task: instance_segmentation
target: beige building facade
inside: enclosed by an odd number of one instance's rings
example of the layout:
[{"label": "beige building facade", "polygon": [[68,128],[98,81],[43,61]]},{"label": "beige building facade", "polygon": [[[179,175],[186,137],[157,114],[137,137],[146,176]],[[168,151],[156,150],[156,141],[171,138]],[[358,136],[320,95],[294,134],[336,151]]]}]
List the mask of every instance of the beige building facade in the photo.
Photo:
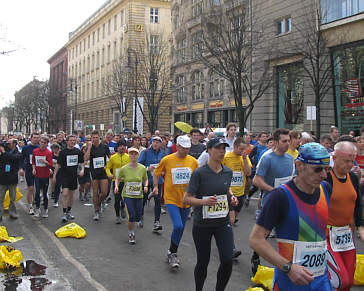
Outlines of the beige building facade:
[{"label": "beige building facade", "polygon": [[[139,110],[133,110],[133,102],[124,111],[111,97],[105,97],[104,88],[107,76],[111,74],[115,63],[120,62],[125,66],[126,71],[131,71],[128,56],[132,52],[140,49],[140,43],[144,44],[147,33],[159,32],[169,36],[171,32],[170,1],[166,0],[153,0],[149,1],[135,0],[109,0],[70,34],[69,40],[65,46],[68,51],[69,92],[68,96],[69,120],[69,131],[82,128],[89,132],[93,129],[104,131],[111,129],[118,133],[125,128],[134,129],[134,117],[136,113],[138,133],[142,134],[149,130]],[[159,118],[158,127],[164,131],[169,130],[171,121],[168,115],[164,115]],[[166,100],[162,105],[162,109],[169,111],[170,100]],[[139,94],[137,94],[146,111],[146,100],[141,100]],[[132,95],[132,88],[127,88]],[[73,121],[80,121],[76,125]]]}]

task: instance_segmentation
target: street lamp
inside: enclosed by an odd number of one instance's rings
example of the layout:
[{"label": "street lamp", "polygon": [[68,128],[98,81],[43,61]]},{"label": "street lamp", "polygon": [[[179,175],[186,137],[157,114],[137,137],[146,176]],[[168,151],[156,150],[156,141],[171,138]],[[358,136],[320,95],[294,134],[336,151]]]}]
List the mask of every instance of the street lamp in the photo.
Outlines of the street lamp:
[{"label": "street lamp", "polygon": [[[74,118],[72,118],[73,116],[71,115],[71,123],[70,130],[72,135],[73,129],[73,128],[75,121],[77,118],[77,90],[78,88],[77,79],[70,78],[69,81],[69,90],[70,92],[74,92],[75,99],[74,110]],[[72,114],[72,111],[71,112]]]},{"label": "street lamp", "polygon": [[[134,133],[136,133],[138,132],[137,125],[137,88],[137,78],[138,74],[137,73],[138,61],[137,54],[135,50],[131,48],[128,48],[128,52],[133,52],[135,57],[135,66],[134,73],[135,71],[134,80],[134,91],[135,95],[134,106],[134,124],[133,129]],[[131,67],[130,62],[130,55],[128,54],[128,66]]]}]

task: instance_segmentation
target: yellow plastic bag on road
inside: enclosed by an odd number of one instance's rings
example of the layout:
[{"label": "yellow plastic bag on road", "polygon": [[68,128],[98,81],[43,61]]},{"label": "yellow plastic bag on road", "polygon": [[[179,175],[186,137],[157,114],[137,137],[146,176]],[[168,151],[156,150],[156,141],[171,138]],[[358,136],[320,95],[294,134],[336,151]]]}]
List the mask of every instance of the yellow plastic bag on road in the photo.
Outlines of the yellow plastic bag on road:
[{"label": "yellow plastic bag on road", "polygon": [[[9,191],[7,191],[4,198],[4,209],[7,210],[8,210],[10,203]],[[16,202],[20,200],[23,196],[21,192],[20,193],[18,186],[16,189],[16,200],[15,200]]]},{"label": "yellow plastic bag on road", "polygon": [[268,288],[270,290],[272,290],[273,286],[273,280],[274,272],[274,268],[267,267],[259,265],[258,268],[257,272],[253,278],[251,278],[252,281],[257,284],[261,284]]},{"label": "yellow plastic bag on road", "polygon": [[356,261],[356,268],[354,276],[354,285],[364,285],[364,254],[357,254]]},{"label": "yellow plastic bag on road", "polygon": [[11,267],[19,267],[23,259],[22,253],[18,250],[11,247],[9,246],[3,245],[1,246],[0,247],[0,269],[7,269]]},{"label": "yellow plastic bag on road", "polygon": [[5,242],[3,241],[12,242],[10,243],[16,242],[23,239],[23,237],[9,237],[7,230],[8,229],[4,226],[0,226],[0,242]]},{"label": "yellow plastic bag on road", "polygon": [[250,288],[245,290],[247,291],[264,291],[264,289],[260,287],[248,287]]},{"label": "yellow plastic bag on road", "polygon": [[69,224],[64,226],[58,229],[55,233],[55,235],[59,238],[69,237],[80,238],[84,238],[86,235],[87,234],[85,230],[77,224],[75,223],[71,223]]}]

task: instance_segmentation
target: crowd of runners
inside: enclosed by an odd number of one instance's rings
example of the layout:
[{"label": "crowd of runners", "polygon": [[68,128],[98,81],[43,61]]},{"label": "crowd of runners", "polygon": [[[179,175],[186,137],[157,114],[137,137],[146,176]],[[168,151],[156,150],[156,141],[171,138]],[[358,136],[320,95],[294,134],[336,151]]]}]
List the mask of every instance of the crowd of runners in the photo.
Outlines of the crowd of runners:
[{"label": "crowd of runners", "polygon": [[[64,223],[75,220],[76,213],[72,213],[72,205],[75,199],[93,203],[93,220],[99,221],[107,204],[114,196],[115,223],[120,224],[124,218],[128,221],[128,242],[132,245],[136,243],[135,228],[143,226],[144,207],[149,200],[154,199],[154,218],[153,231],[158,232],[163,229],[160,218],[162,212],[167,211],[173,225],[169,246],[166,252],[168,262],[173,269],[178,269],[180,265],[178,250],[187,220],[193,216],[193,227],[192,234],[196,250],[197,260],[194,272],[196,291],[203,290],[210,258],[212,236],[215,240],[220,257],[220,265],[217,273],[216,290],[225,290],[232,271],[232,262],[242,254],[235,246],[233,228],[238,223],[240,211],[250,206],[250,199],[254,194],[258,199],[255,224],[252,229],[249,242],[252,249],[251,272],[256,274],[261,257],[275,266],[273,290],[348,290],[352,287],[356,261],[355,244],[364,242],[364,224],[361,193],[364,193],[364,128],[356,137],[353,131],[348,135],[340,135],[337,127],[330,127],[330,134],[321,136],[320,141],[311,133],[277,128],[273,133],[261,132],[257,134],[247,133],[240,137],[236,136],[237,126],[232,123],[227,125],[225,137],[217,137],[213,131],[203,133],[198,129],[193,129],[187,134],[173,136],[157,131],[140,136],[129,131],[118,135],[109,131],[102,137],[97,130],[86,136],[82,132],[66,136],[63,131],[53,135],[33,133],[28,137],[11,135],[0,135],[0,223],[3,219],[3,202],[6,190],[10,192],[9,219],[18,219],[15,202],[18,179],[25,180],[27,187],[26,197],[29,214],[42,219],[48,219],[49,200],[53,200],[53,207],[62,209],[58,219]],[[268,237],[277,237],[278,250],[269,243]],[[79,197],[73,198],[77,189]]]}]

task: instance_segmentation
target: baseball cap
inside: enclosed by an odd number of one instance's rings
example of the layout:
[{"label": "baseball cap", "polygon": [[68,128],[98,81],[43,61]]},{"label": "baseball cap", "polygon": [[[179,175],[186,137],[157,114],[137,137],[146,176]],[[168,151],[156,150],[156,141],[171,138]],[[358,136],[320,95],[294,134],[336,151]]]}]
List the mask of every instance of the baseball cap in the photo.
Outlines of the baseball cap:
[{"label": "baseball cap", "polygon": [[224,147],[229,147],[230,145],[222,138],[214,138],[210,140],[209,140],[207,144],[207,149],[214,147],[216,147],[222,144],[226,146]]},{"label": "baseball cap", "polygon": [[182,135],[177,138],[177,144],[183,147],[184,148],[190,148],[191,146],[191,142],[190,138],[186,135]]},{"label": "baseball cap", "polygon": [[302,145],[299,149],[299,154],[297,159],[303,162],[304,163],[314,165],[329,165],[330,161],[330,156],[326,148],[320,144],[318,143],[312,142]]},{"label": "baseball cap", "polygon": [[162,138],[158,136],[154,136],[152,139],[152,141],[157,140],[161,142],[162,142]]},{"label": "baseball cap", "polygon": [[135,152],[139,154],[139,150],[136,148],[132,147],[128,149],[128,153],[133,152]]}]

